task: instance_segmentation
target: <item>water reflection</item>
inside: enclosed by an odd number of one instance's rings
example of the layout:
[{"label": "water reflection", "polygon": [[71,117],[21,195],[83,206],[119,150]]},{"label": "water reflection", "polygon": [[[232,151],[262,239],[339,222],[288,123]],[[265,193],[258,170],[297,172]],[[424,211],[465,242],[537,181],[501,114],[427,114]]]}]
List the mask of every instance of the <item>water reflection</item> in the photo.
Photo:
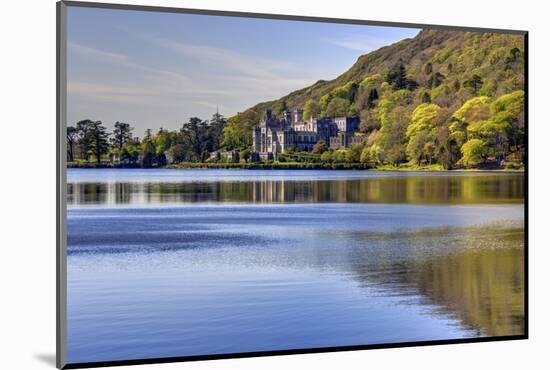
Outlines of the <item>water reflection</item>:
[{"label": "water reflection", "polygon": [[370,172],[224,171],[85,171],[69,171],[67,225],[69,357],[74,362],[156,357],[431,340],[524,334],[524,177],[520,174],[374,174]]},{"label": "water reflection", "polygon": [[406,259],[396,259],[394,250],[390,256],[382,254],[377,259],[368,253],[362,254],[356,250],[353,255],[355,271],[354,276],[366,287],[374,286],[403,297],[420,295],[424,305],[438,305],[439,313],[456,317],[465,327],[476,331],[479,336],[497,336],[520,335],[525,333],[524,308],[524,231],[521,225],[511,227],[502,225],[493,227],[452,229],[448,228],[410,233],[388,233],[385,237],[387,244],[406,245],[410,256]]},{"label": "water reflection", "polygon": [[215,202],[264,203],[321,203],[328,202],[351,203],[397,203],[432,204],[522,203],[524,195],[524,180],[522,175],[501,175],[428,176],[401,176],[373,177],[332,180],[282,180],[274,179],[258,181],[184,182],[68,182],[67,199],[69,205],[108,205]]}]

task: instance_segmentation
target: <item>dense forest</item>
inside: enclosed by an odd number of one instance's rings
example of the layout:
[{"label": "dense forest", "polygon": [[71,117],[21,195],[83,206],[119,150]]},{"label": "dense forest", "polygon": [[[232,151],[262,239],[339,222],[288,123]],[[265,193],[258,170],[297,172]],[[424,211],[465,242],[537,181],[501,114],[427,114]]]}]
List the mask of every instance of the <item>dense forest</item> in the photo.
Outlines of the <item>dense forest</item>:
[{"label": "dense forest", "polygon": [[362,144],[356,144],[347,149],[332,150],[323,142],[318,142],[312,153],[285,153],[276,158],[276,162],[296,163],[363,163],[372,167],[395,166],[428,166],[445,169],[476,167],[521,168],[525,157],[524,37],[520,35],[432,30],[423,30],[416,36],[361,56],[349,70],[332,81],[321,81],[276,100],[258,104],[227,119],[216,113],[209,122],[193,117],[178,131],[159,130],[155,135],[149,130],[141,140],[132,137],[131,126],[117,121],[113,133],[108,135],[101,122],[86,120],[68,128],[68,161],[100,162],[102,158],[115,157],[147,167],[165,165],[167,152],[174,162],[220,162],[224,158],[210,158],[210,152],[218,150],[233,151],[241,154],[232,157],[232,161],[249,162],[253,127],[258,124],[265,110],[269,108],[279,117],[286,110],[303,108],[305,120],[311,117],[359,115],[361,119],[360,134],[364,139]]}]

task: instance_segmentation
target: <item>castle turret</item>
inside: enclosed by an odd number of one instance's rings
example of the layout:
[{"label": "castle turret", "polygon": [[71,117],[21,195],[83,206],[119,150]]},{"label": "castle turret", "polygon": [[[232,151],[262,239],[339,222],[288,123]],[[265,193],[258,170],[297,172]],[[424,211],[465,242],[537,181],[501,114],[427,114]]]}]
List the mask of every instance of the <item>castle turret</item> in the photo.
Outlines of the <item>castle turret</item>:
[{"label": "castle turret", "polygon": [[284,111],[284,121],[286,125],[290,125],[291,123],[291,112],[289,111]]},{"label": "castle turret", "polygon": [[294,122],[301,122],[303,119],[303,110],[301,109],[295,109],[294,112]]}]

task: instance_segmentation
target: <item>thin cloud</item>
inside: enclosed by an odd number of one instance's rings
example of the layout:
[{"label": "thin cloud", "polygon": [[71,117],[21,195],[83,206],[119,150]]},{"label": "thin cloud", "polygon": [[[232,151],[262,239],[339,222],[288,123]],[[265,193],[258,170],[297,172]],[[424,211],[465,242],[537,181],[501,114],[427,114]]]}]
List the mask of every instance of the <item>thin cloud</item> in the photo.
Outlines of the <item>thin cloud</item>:
[{"label": "thin cloud", "polygon": [[124,64],[128,62],[128,56],[119,53],[109,52],[90,47],[75,43],[69,43],[68,47],[69,51],[73,51],[84,56],[110,63]]},{"label": "thin cloud", "polygon": [[155,38],[154,40],[157,44],[185,57],[191,57],[201,61],[201,63],[206,63],[235,72],[239,73],[244,76],[251,76],[263,78],[277,78],[281,76],[281,72],[288,72],[293,70],[296,66],[288,61],[258,57],[237,52],[233,50],[209,46],[179,42],[160,38]]},{"label": "thin cloud", "polygon": [[345,37],[326,39],[324,41],[337,46],[348,49],[358,51],[365,53],[375,50],[388,44],[386,40],[370,36],[369,37],[363,36],[345,36]]},{"label": "thin cloud", "polygon": [[161,76],[169,78],[164,82],[173,83],[177,81],[188,81],[189,79],[186,75],[149,66],[138,63],[132,62],[129,56],[124,54],[107,51],[75,43],[69,43],[68,48],[70,53],[72,51],[85,57],[104,63],[116,65],[127,68],[135,69],[144,72],[148,72],[150,76]]}]

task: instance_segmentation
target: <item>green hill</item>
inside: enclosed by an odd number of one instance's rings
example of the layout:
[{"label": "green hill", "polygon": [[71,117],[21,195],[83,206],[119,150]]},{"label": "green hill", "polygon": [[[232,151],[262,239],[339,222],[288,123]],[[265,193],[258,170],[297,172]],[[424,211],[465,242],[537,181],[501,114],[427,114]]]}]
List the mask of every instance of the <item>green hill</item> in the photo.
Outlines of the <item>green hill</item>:
[{"label": "green hill", "polygon": [[306,116],[336,116],[357,114],[361,116],[361,130],[365,138],[362,148],[354,148],[358,161],[373,162],[380,164],[440,164],[444,167],[498,165],[508,162],[519,165],[523,162],[524,150],[524,39],[522,35],[432,30],[423,30],[414,38],[406,39],[359,57],[352,67],[332,81],[321,81],[272,101],[262,102],[229,119],[224,132],[224,143],[227,148],[243,148],[251,145],[251,128],[257,125],[267,107],[279,114],[286,109],[304,108]]}]

